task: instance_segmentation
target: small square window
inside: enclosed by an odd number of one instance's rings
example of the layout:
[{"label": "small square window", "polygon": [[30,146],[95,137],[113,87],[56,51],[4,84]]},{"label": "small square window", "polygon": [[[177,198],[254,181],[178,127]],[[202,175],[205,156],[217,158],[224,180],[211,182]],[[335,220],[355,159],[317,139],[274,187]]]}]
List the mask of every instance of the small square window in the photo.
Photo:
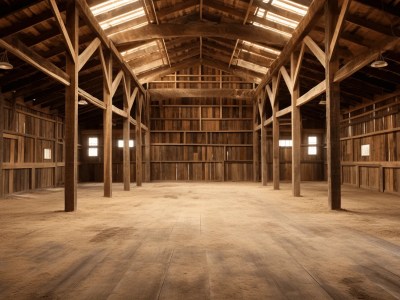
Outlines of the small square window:
[{"label": "small square window", "polygon": [[369,156],[370,154],[370,145],[368,144],[364,144],[366,145],[361,145],[361,156]]},{"label": "small square window", "polygon": [[317,137],[315,136],[309,136],[308,139],[308,144],[311,145],[316,145],[317,143]]},{"label": "small square window", "polygon": [[50,160],[51,158],[51,149],[49,148],[45,148],[44,151],[44,159],[46,159]]},{"label": "small square window", "polygon": [[282,147],[292,147],[292,140],[279,140],[279,146]]},{"label": "small square window", "polygon": [[89,137],[88,140],[88,145],[91,146],[98,146],[98,137]]},{"label": "small square window", "polygon": [[317,147],[315,146],[309,146],[308,149],[308,155],[317,155]]},{"label": "small square window", "polygon": [[[124,140],[118,140],[118,148],[123,148],[124,146]],[[134,142],[133,140],[129,140],[129,148],[133,148],[134,146]]]},{"label": "small square window", "polygon": [[89,148],[88,151],[88,156],[91,157],[97,157],[98,155],[98,148]]}]

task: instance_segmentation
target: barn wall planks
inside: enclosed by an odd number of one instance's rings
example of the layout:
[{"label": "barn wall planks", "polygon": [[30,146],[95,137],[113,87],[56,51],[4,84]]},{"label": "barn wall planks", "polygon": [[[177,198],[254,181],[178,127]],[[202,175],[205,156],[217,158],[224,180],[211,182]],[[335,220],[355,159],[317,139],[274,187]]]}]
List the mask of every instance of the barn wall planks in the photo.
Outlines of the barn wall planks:
[{"label": "barn wall planks", "polygon": [[[81,132],[80,139],[81,149],[80,153],[81,163],[79,167],[79,182],[103,182],[103,130],[85,130]],[[123,148],[118,146],[118,141],[123,139],[123,133],[121,129],[114,129],[112,133],[112,178],[113,182],[123,182]],[[136,182],[136,165],[135,161],[136,153],[135,130],[131,128],[130,133],[130,139],[134,141],[134,146],[130,150],[131,165],[130,170],[131,182]],[[93,146],[89,145],[89,138],[97,138],[98,144],[97,146]],[[89,149],[97,149],[97,156],[89,156]],[[143,176],[145,176],[145,168],[143,168]],[[144,156],[143,158],[143,165],[145,162]],[[144,151],[142,151],[143,156],[144,155]]]},{"label": "barn wall planks", "polygon": [[4,127],[3,140],[3,182],[1,182],[5,195],[27,190],[57,186],[62,185],[64,181],[63,176],[63,139],[64,127],[63,120],[56,115],[52,114],[47,110],[34,107],[25,104],[19,99],[5,102],[2,121]]},{"label": "barn wall planks", "polygon": [[400,193],[400,164],[398,161],[400,157],[400,148],[397,146],[400,142],[400,96],[389,96],[354,108],[342,113],[341,130],[342,181],[342,183],[354,185],[358,187],[376,190],[383,192]]}]

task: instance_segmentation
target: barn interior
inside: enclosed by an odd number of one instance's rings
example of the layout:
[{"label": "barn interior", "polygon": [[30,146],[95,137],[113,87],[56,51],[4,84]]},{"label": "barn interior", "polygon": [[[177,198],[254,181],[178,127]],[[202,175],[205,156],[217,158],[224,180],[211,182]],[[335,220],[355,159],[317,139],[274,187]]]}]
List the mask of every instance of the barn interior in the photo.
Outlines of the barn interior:
[{"label": "barn interior", "polygon": [[0,5],[0,298],[11,299],[128,299],[309,299],[400,299],[400,148],[396,146],[400,138],[400,0],[153,0],[2,0]]}]

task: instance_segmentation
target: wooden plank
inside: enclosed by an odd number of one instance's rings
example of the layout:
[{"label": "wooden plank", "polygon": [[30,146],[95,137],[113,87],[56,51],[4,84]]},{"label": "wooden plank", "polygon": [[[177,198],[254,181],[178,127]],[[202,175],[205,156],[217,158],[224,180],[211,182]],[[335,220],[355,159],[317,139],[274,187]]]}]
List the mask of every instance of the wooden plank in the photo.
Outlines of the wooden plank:
[{"label": "wooden plank", "polygon": [[240,89],[218,88],[203,88],[199,89],[189,88],[180,88],[178,89],[149,89],[149,92],[152,98],[159,100],[163,99],[180,98],[188,97],[191,98],[200,98],[221,97],[235,99],[254,99],[254,90],[250,89]]},{"label": "wooden plank", "polygon": [[338,10],[338,0],[328,0],[326,4],[325,13],[325,26],[326,32],[325,36],[326,62],[325,76],[326,80],[326,132],[327,136],[326,140],[327,148],[327,161],[328,201],[330,209],[341,209],[341,176],[340,155],[341,151],[340,144],[340,132],[338,129],[340,126],[340,90],[339,83],[334,83],[334,78],[339,66],[339,61],[335,56],[331,57],[329,52],[331,48],[332,39],[334,34]]},{"label": "wooden plank", "polygon": [[267,84],[272,80],[272,76],[279,72],[280,67],[284,65],[288,60],[291,54],[296,48],[303,39],[314,26],[320,17],[325,4],[325,0],[314,0],[309,7],[307,13],[294,31],[291,38],[286,45],[279,56],[272,64],[270,67],[270,69],[259,85],[256,90],[257,95],[262,92],[262,90],[266,84]]},{"label": "wooden plank", "polygon": [[74,61],[75,59],[75,51],[73,47],[72,43],[66,28],[60,12],[58,8],[57,4],[55,0],[48,0],[48,2],[56,20],[56,23],[59,29],[60,29],[61,35],[65,44],[67,48],[67,52],[71,57]]},{"label": "wooden plank", "polygon": [[311,37],[307,36],[305,36],[303,41],[315,56],[322,66],[326,67],[325,56],[325,55],[322,49],[313,41]]},{"label": "wooden plank", "polygon": [[189,37],[218,37],[232,39],[240,39],[258,43],[265,43],[266,40],[276,45],[283,47],[283,43],[288,37],[272,31],[269,31],[253,25],[227,24],[219,23],[219,24],[200,22],[191,22],[184,25],[178,24],[166,23],[157,25],[155,24],[149,24],[136,29],[129,30],[113,35],[112,38],[113,42],[117,44],[125,43],[135,41],[147,40],[160,38]]},{"label": "wooden plank", "polygon": [[78,66],[79,64],[78,70],[81,70],[83,67],[94,53],[99,47],[101,43],[100,39],[96,37],[85,49],[79,56],[79,61]]},{"label": "wooden plank", "polygon": [[294,74],[293,73],[292,81],[292,85],[295,86],[298,84],[299,80],[299,76],[303,59],[305,50],[305,45],[306,44],[302,43],[300,53],[298,57],[297,63]]},{"label": "wooden plank", "polygon": [[283,65],[280,69],[280,73],[281,73],[284,80],[287,86],[290,93],[291,95],[293,91],[293,87],[291,78],[288,73],[285,67]]},{"label": "wooden plank", "polygon": [[136,87],[132,93],[129,99],[128,104],[128,108],[130,111],[134,103],[138,92],[138,88]]},{"label": "wooden plank", "polygon": [[[103,95],[104,101],[106,108],[103,112],[103,156],[104,154],[103,162],[104,166],[103,169],[104,177],[103,175],[104,185],[104,197],[112,197],[112,114],[113,110],[112,99],[111,92],[110,94],[111,87],[106,87],[111,83],[104,78],[103,81]],[[108,73],[108,78],[112,78],[112,57],[113,56],[109,55],[105,57]]]},{"label": "wooden plank", "polygon": [[77,210],[77,191],[78,175],[77,171],[78,161],[78,82],[78,68],[77,63],[79,44],[79,18],[75,1],[68,1],[66,15],[66,27],[72,44],[75,51],[75,61],[68,54],[66,57],[66,71],[70,78],[70,84],[66,87],[65,108],[65,166],[64,170],[65,174],[64,194],[65,198],[65,211],[69,212]]},{"label": "wooden plank", "polygon": [[22,60],[36,68],[66,86],[70,86],[70,76],[59,68],[50,62],[39,55],[24,44],[18,39],[14,38],[10,38],[6,39],[0,39],[0,47],[1,47],[13,54]]},{"label": "wooden plank", "polygon": [[[259,149],[259,139],[258,132],[257,130],[253,130],[253,181],[257,182],[259,179],[259,154],[260,156]],[[257,105],[253,105],[253,123],[255,128],[257,125],[257,117],[259,114]]]},{"label": "wooden plank", "polygon": [[267,186],[268,178],[268,155],[267,134],[267,128],[263,125],[266,120],[265,113],[262,114],[261,122],[262,126],[261,127],[261,172],[262,184],[263,186]]},{"label": "wooden plank", "polygon": [[142,95],[140,95],[138,101],[136,101],[136,120],[137,124],[135,129],[136,131],[136,184],[138,187],[142,186],[142,142],[141,125],[140,127],[141,121],[141,112],[142,104],[143,98],[142,100]]}]

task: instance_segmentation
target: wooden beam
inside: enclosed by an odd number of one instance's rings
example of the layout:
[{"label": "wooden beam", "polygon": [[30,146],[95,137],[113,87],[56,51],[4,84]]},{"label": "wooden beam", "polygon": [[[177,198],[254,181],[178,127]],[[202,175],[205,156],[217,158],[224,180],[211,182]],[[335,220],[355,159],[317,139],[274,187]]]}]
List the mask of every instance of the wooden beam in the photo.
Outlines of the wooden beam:
[{"label": "wooden beam", "polygon": [[130,111],[134,103],[138,92],[138,88],[136,87],[132,93],[129,99],[128,106],[128,110]]},{"label": "wooden beam", "polygon": [[280,69],[280,73],[281,73],[283,78],[290,93],[291,95],[293,92],[293,87],[291,78],[286,69],[283,65]]},{"label": "wooden beam", "polygon": [[66,56],[66,71],[69,75],[68,82],[69,83],[66,88],[65,101],[65,136],[64,140],[65,150],[65,158],[64,181],[65,211],[69,212],[77,210],[77,192],[78,174],[77,170],[78,162],[78,77],[78,67],[76,63],[78,58],[79,40],[79,18],[75,0],[70,0],[67,2],[66,23],[66,27],[74,50],[75,60],[69,55]]},{"label": "wooden beam", "polygon": [[254,90],[250,89],[240,89],[218,88],[197,89],[183,88],[178,89],[149,89],[150,96],[155,99],[161,99],[182,98],[186,97],[191,98],[198,98],[221,97],[235,99],[254,99]]},{"label": "wooden beam", "polygon": [[124,76],[124,73],[121,69],[119,72],[112,83],[111,93],[111,97],[113,97],[115,94],[121,81]]},{"label": "wooden beam", "polygon": [[330,209],[341,209],[341,176],[340,155],[341,151],[340,144],[340,131],[337,129],[340,128],[340,90],[339,83],[334,83],[334,78],[339,66],[339,61],[335,55],[331,57],[329,52],[333,41],[338,9],[338,0],[328,0],[325,7],[325,26],[326,32],[325,36],[326,62],[325,76],[326,78],[326,128],[327,160],[328,200]]},{"label": "wooden beam", "polygon": [[136,101],[136,120],[137,124],[135,129],[136,131],[136,184],[138,187],[142,186],[142,140],[141,125],[141,112],[142,104],[143,98],[142,100],[142,95],[140,95],[138,101]]},{"label": "wooden beam", "polygon": [[304,42],[314,55],[321,64],[325,69],[325,54],[319,46],[308,36],[307,35],[304,39]]},{"label": "wooden beam", "polygon": [[[259,139],[258,130],[256,130],[257,124],[258,126],[257,116],[259,115],[259,111],[256,103],[254,103],[253,106],[253,181],[256,182],[259,180],[259,159],[260,154],[259,147]],[[261,125],[261,129],[263,127],[262,123]]]},{"label": "wooden beam", "polygon": [[339,47],[337,47],[338,41],[339,39],[345,23],[346,16],[350,6],[351,2],[351,0],[344,0],[342,4],[341,10],[335,27],[330,46],[329,53],[330,57],[334,55],[334,51]]},{"label": "wooden beam", "polygon": [[29,64],[66,86],[70,86],[70,79],[69,75],[47,60],[45,59],[29,48],[18,39],[14,38],[9,38],[7,39],[0,39],[0,47],[5,49],[19,58]]},{"label": "wooden beam", "polygon": [[306,93],[297,99],[297,106],[301,106],[309,102],[325,92],[326,90],[326,81],[324,80],[317,85],[311,89]]},{"label": "wooden beam", "polygon": [[288,114],[292,112],[292,106],[288,106],[290,107],[287,107],[276,112],[276,117],[278,118]]},{"label": "wooden beam", "polygon": [[[103,81],[103,97],[106,108],[103,112],[103,169],[104,193],[104,197],[112,197],[112,115],[113,109],[110,83],[104,76]],[[108,54],[105,58],[108,74],[108,78],[112,78],[112,55]]]},{"label": "wooden beam", "polygon": [[273,146],[272,144],[273,152],[273,186],[274,190],[279,190],[280,188],[280,161],[279,140],[280,133],[279,128],[279,120],[277,116],[277,113],[279,109],[279,102],[274,100],[274,104],[272,108],[272,121],[273,127],[272,131],[273,139]]},{"label": "wooden beam", "polygon": [[[151,134],[149,129],[145,133],[145,165],[146,163],[145,172],[145,182],[150,182],[151,180]],[[150,124],[150,94],[147,92],[145,96],[145,107],[146,105],[145,112],[145,120],[146,124]]]},{"label": "wooden beam", "polygon": [[305,49],[305,45],[306,44],[302,43],[299,56],[298,55],[298,59],[295,71],[292,78],[292,85],[295,86],[298,84],[300,75],[299,77],[301,67],[303,60]]},{"label": "wooden beam", "polygon": [[0,199],[4,198],[5,193],[4,190],[4,182],[3,177],[4,179],[3,168],[3,156],[4,148],[5,148],[3,140],[4,124],[4,97],[0,87],[0,137],[0,185]]},{"label": "wooden beam", "polygon": [[108,84],[106,85],[106,89],[107,87],[109,93],[111,93],[111,86],[110,81],[111,83],[111,77],[110,79],[109,74],[108,65],[105,59],[104,53],[101,46],[99,46],[99,55],[101,63],[104,79],[106,80]]},{"label": "wooden beam", "polygon": [[117,44],[135,41],[147,40],[159,38],[192,37],[219,37],[227,39],[240,39],[263,44],[267,41],[272,44],[282,46],[287,37],[277,33],[263,29],[254,25],[228,24],[217,24],[201,22],[192,22],[184,25],[168,23],[156,25],[157,24],[149,24],[136,29],[129,30],[113,35],[112,40]]},{"label": "wooden beam", "polygon": [[319,19],[324,8],[325,0],[314,0],[309,7],[307,13],[294,31],[291,38],[286,45],[279,56],[272,64],[268,72],[262,81],[259,85],[256,90],[256,94],[261,93],[264,86],[272,80],[272,76],[279,72],[280,67],[285,64],[288,60],[291,54],[296,48],[303,39],[309,32],[314,26]]},{"label": "wooden beam", "polygon": [[293,88],[291,111],[292,109],[291,119],[292,141],[292,193],[294,197],[300,197],[301,165],[301,125],[302,127],[301,120],[300,107],[296,106],[298,95],[299,97],[299,87],[298,85]]},{"label": "wooden beam", "polygon": [[267,128],[263,125],[266,120],[266,114],[262,112],[261,121],[261,170],[262,185],[267,187],[268,177],[268,154],[267,133]]},{"label": "wooden beam", "polygon": [[86,48],[79,56],[78,70],[81,70],[83,67],[94,53],[97,50],[101,43],[100,39],[99,39],[96,37]]},{"label": "wooden beam", "polygon": [[128,116],[127,112],[113,105],[112,106],[112,112],[124,118],[128,118]]},{"label": "wooden beam", "polygon": [[66,28],[55,0],[48,0],[48,2],[56,20],[56,23],[59,29],[60,29],[61,35],[65,44],[67,47],[67,53],[72,57],[70,58],[75,59],[75,51],[72,44]]},{"label": "wooden beam", "polygon": [[124,142],[123,153],[123,174],[124,190],[126,191],[130,191],[130,183],[131,179],[130,174],[131,174],[130,169],[130,150],[129,146],[130,134],[130,118],[129,120],[130,112],[129,102],[128,98],[130,93],[130,82],[129,82],[126,87],[128,88],[127,91],[129,93],[123,93],[124,103],[124,109],[127,115],[127,116],[123,121],[123,138]]},{"label": "wooden beam", "polygon": [[99,99],[98,99],[87,92],[80,88],[78,90],[78,95],[88,101],[92,104],[104,110],[106,109],[106,106],[104,102]]}]

